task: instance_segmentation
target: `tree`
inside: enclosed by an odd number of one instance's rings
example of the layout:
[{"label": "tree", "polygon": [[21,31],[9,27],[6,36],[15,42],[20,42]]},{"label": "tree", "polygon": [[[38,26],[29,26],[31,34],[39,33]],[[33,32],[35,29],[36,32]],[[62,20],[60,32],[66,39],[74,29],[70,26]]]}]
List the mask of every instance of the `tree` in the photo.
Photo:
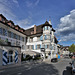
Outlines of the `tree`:
[{"label": "tree", "polygon": [[75,53],[75,45],[73,44],[69,47],[69,51]]}]

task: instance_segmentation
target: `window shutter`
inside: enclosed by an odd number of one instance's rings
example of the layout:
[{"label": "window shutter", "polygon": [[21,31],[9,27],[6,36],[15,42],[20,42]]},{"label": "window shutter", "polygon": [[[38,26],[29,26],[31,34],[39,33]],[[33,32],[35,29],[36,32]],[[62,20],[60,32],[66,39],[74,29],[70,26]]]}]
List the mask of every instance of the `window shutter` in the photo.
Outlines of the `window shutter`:
[{"label": "window shutter", "polygon": [[45,45],[46,50],[47,49],[47,45]]},{"label": "window shutter", "polygon": [[47,40],[47,36],[45,34],[45,40]]},{"label": "window shutter", "polygon": [[34,49],[34,44],[33,46],[33,51]]},{"label": "window shutter", "polygon": [[41,44],[40,47],[41,49]]},{"label": "window shutter", "polygon": [[37,44],[36,46],[36,51],[37,49]]}]

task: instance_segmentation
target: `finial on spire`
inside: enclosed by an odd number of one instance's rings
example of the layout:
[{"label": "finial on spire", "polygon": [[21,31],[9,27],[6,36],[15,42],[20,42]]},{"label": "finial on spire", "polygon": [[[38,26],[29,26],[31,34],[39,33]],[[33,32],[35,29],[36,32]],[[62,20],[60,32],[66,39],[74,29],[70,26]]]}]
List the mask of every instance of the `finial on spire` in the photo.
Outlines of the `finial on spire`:
[{"label": "finial on spire", "polygon": [[51,22],[51,18],[50,20],[51,17],[49,15],[49,24],[52,25]]},{"label": "finial on spire", "polygon": [[47,17],[46,20],[47,22]]}]

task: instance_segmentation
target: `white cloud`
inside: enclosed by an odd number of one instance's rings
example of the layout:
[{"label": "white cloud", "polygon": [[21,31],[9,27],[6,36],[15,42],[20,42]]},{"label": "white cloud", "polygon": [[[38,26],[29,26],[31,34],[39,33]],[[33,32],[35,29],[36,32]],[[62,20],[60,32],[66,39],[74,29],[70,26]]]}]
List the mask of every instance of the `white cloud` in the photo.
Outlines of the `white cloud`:
[{"label": "white cloud", "polygon": [[31,24],[32,20],[33,19],[29,16],[28,18],[21,20],[16,21],[17,24],[21,27],[25,29],[29,28],[30,27],[32,26],[28,26]]},{"label": "white cloud", "polygon": [[35,23],[34,25],[29,26],[23,29],[28,29],[34,27]]},{"label": "white cloud", "polygon": [[5,6],[7,5],[0,4],[0,14],[2,14],[6,17],[10,18],[10,16],[14,18],[13,19],[16,17],[8,7]]},{"label": "white cloud", "polygon": [[41,0],[35,0],[35,2],[34,2],[27,0],[26,3],[27,8],[28,7],[32,7],[32,8],[36,6],[37,6],[40,1]]},{"label": "white cloud", "polygon": [[61,36],[60,40],[59,41],[59,42],[64,41],[75,41],[75,9],[69,12],[71,13],[61,18],[60,19],[60,25],[59,23],[58,27],[56,31],[56,35]]},{"label": "white cloud", "polygon": [[[11,9],[12,5],[11,1],[13,2],[14,3],[18,5],[18,0],[12,0],[8,1],[10,0],[0,0],[0,14],[3,14],[8,20],[12,20],[16,25],[17,23],[20,27],[25,28],[25,29],[31,27],[27,25],[31,24],[32,20],[31,16],[28,16],[26,19],[18,20],[16,15],[12,12],[12,7]],[[10,5],[11,5],[11,6],[10,7]]]},{"label": "white cloud", "polygon": [[59,42],[64,41],[75,41],[75,34],[71,33],[73,34],[69,34],[67,37],[66,35],[62,37],[61,38],[59,41]]},{"label": "white cloud", "polygon": [[0,14],[2,14],[8,19],[15,20],[16,16],[17,15],[13,14],[12,9],[13,11],[13,6],[19,6],[18,0],[0,0]]}]

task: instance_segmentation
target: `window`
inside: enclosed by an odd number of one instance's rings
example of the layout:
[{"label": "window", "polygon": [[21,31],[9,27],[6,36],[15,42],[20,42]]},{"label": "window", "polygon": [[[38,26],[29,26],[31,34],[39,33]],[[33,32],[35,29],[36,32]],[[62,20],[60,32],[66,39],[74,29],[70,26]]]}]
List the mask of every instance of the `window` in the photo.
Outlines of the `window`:
[{"label": "window", "polygon": [[31,45],[31,49],[33,49],[33,45]]},{"label": "window", "polygon": [[24,45],[22,45],[22,49],[24,49]]},{"label": "window", "polygon": [[15,34],[13,32],[13,37],[15,40]]},{"label": "window", "polygon": [[45,30],[47,30],[47,26],[45,26]]},{"label": "window", "polygon": [[0,33],[2,36],[2,28],[0,28]]},{"label": "window", "polygon": [[22,37],[20,35],[20,39],[22,42]]},{"label": "window", "polygon": [[4,18],[2,18],[2,23],[4,20]]},{"label": "window", "polygon": [[40,49],[40,45],[37,45],[37,49]]},{"label": "window", "polygon": [[17,39],[19,40],[19,35],[17,35]]},{"label": "window", "polygon": [[22,37],[22,41],[24,42],[24,37]]},{"label": "window", "polygon": [[29,45],[28,44],[27,49],[29,49]]},{"label": "window", "polygon": [[13,33],[12,31],[11,34],[11,38],[14,38]]},{"label": "window", "polygon": [[49,48],[49,45],[47,45],[47,48]]},{"label": "window", "polygon": [[47,29],[48,31],[48,27],[47,25]]},{"label": "window", "polygon": [[7,30],[5,29],[3,29],[3,35],[6,36],[7,36]]},{"label": "window", "polygon": [[50,50],[52,50],[52,44],[50,42]]},{"label": "window", "polygon": [[19,35],[19,39],[20,41],[20,37]]},{"label": "window", "polygon": [[47,49],[47,45],[45,45],[45,49]]},{"label": "window", "polygon": [[17,36],[16,34],[16,38],[17,40]]},{"label": "window", "polygon": [[8,31],[8,37],[11,37],[11,31]]},{"label": "window", "polygon": [[45,34],[44,39],[47,40],[47,36]]},{"label": "window", "polygon": [[50,40],[50,36],[48,35],[46,35],[46,39]]}]

